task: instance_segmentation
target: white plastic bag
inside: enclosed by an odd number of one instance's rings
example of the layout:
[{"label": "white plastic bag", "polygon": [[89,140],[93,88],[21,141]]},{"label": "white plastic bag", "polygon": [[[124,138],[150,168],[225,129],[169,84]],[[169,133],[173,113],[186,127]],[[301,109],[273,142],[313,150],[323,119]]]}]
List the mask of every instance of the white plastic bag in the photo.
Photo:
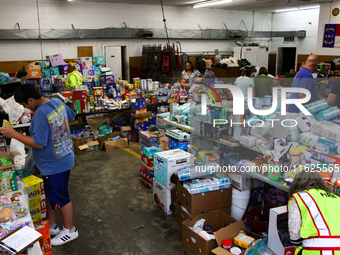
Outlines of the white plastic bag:
[{"label": "white plastic bag", "polygon": [[13,96],[8,99],[4,101],[0,101],[1,106],[2,106],[4,111],[9,115],[9,121],[15,123],[16,125],[24,112],[25,112],[24,107],[15,101],[14,96]]}]

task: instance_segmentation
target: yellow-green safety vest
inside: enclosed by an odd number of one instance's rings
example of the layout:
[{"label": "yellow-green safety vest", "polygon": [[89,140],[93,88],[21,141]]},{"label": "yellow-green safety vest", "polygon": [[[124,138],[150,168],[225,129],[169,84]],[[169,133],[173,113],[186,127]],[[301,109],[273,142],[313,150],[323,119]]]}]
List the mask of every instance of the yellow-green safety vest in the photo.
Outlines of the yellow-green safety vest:
[{"label": "yellow-green safety vest", "polygon": [[327,192],[323,190],[312,189],[293,194],[292,199],[295,199],[300,210],[302,222],[300,233],[302,240],[303,238],[302,246],[296,249],[295,254],[310,255],[340,255],[340,198],[334,194],[327,194]]},{"label": "yellow-green safety vest", "polygon": [[68,74],[69,80],[69,81],[65,83],[65,85],[68,90],[72,90],[72,87],[78,86],[82,84],[83,84],[83,76],[77,71],[73,71],[73,72]]}]

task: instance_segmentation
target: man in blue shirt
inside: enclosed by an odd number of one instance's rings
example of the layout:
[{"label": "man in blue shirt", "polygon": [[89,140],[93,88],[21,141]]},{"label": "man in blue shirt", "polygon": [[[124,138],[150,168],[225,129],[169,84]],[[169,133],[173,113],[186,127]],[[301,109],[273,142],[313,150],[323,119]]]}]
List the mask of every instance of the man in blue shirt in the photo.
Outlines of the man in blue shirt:
[{"label": "man in blue shirt", "polygon": [[[51,245],[61,245],[77,238],[79,234],[73,223],[73,209],[68,190],[68,184],[70,172],[74,165],[74,155],[71,132],[70,131],[69,122],[73,120],[76,114],[60,100],[55,98],[48,99],[42,96],[37,88],[32,85],[26,84],[20,86],[14,97],[16,101],[28,109],[35,111],[30,127],[30,136],[23,135],[17,132],[12,128],[2,128],[1,133],[8,138],[14,138],[28,146],[32,147],[34,160],[43,178],[44,182],[45,193],[47,198],[47,206],[51,235],[56,235],[51,241]],[[60,230],[56,223],[57,211],[59,208],[60,210],[64,226],[63,230]]]},{"label": "man in blue shirt", "polygon": [[[316,71],[318,62],[318,57],[315,55],[310,55],[307,59],[304,66],[296,75],[292,84],[292,88],[293,87],[303,88],[309,90],[311,94],[311,98],[307,104],[312,103],[318,100],[323,99],[323,97],[318,94],[317,91],[316,83],[312,74],[312,73]],[[290,95],[290,99],[299,99],[305,98],[306,95],[303,93],[291,93]],[[297,113],[300,111],[299,110],[295,104],[291,104],[287,105],[287,110],[291,112]]]}]

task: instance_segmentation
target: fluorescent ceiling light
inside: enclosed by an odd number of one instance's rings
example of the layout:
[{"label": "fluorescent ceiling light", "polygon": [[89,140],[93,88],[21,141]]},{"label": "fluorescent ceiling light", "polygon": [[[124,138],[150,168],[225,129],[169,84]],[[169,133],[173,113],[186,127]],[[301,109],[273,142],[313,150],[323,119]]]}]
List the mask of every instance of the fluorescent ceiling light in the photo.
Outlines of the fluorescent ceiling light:
[{"label": "fluorescent ceiling light", "polygon": [[221,4],[229,2],[232,2],[232,0],[212,0],[214,1],[209,1],[198,3],[193,5],[193,8],[207,7],[209,6]]},{"label": "fluorescent ceiling light", "polygon": [[274,12],[281,12],[296,11],[302,10],[315,9],[321,7],[319,6],[312,6],[308,7],[301,7],[295,8],[285,9],[277,10]]}]

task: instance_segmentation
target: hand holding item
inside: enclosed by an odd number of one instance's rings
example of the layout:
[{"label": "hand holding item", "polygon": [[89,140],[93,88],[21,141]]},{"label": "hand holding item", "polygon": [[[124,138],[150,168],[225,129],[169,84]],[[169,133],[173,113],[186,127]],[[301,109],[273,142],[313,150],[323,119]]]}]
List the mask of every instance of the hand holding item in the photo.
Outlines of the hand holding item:
[{"label": "hand holding item", "polygon": [[5,128],[1,128],[1,131],[2,135],[6,137],[7,138],[14,138],[14,137],[16,133],[16,131],[11,127],[7,127]]}]

